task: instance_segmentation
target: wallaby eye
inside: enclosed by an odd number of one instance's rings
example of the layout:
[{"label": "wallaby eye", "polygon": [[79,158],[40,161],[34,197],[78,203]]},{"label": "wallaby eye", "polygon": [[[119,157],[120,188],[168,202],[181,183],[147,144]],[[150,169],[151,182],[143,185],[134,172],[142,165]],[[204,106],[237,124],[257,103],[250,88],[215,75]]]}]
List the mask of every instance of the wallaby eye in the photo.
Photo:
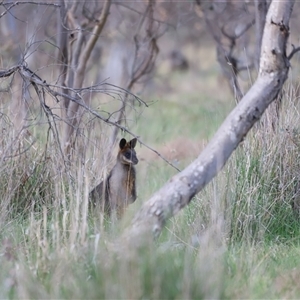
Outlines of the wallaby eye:
[{"label": "wallaby eye", "polygon": [[131,153],[130,152],[126,152],[124,155],[126,159],[131,159]]}]

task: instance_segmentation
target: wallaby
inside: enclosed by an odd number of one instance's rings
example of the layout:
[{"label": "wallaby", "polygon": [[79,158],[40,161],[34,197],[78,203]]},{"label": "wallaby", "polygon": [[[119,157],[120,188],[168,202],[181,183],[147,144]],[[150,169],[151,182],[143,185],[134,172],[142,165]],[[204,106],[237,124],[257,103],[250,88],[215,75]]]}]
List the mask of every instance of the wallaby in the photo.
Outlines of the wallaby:
[{"label": "wallaby", "polygon": [[123,215],[124,211],[129,204],[133,203],[136,199],[136,171],[134,165],[138,164],[138,160],[134,149],[138,140],[135,138],[128,142],[123,137],[119,143],[119,150],[116,163],[110,172],[106,180],[97,185],[90,193],[90,200],[93,206],[100,207],[104,207],[104,212],[110,217],[114,210],[119,218]]}]

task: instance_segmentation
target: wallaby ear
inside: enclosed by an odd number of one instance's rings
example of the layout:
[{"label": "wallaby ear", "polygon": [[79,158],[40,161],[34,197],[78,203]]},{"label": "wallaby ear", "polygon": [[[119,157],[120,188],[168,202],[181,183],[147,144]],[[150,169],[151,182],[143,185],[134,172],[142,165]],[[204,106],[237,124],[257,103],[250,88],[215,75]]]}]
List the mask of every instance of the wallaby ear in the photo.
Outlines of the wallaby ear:
[{"label": "wallaby ear", "polygon": [[137,141],[137,140],[138,139],[134,138],[129,142],[130,148],[135,148]]},{"label": "wallaby ear", "polygon": [[125,146],[127,142],[126,139],[122,138],[120,141],[119,146],[121,150],[124,149]]}]

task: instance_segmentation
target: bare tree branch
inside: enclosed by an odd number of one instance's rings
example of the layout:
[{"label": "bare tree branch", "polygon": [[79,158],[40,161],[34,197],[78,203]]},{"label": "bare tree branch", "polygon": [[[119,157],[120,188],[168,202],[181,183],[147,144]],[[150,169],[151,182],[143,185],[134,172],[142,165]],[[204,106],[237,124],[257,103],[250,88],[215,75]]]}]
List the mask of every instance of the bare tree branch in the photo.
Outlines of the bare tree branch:
[{"label": "bare tree branch", "polygon": [[[113,4],[124,7],[125,8],[138,14],[141,15],[144,13],[142,12],[141,12],[132,7],[129,7],[131,6],[125,4],[124,2],[120,2],[114,1]],[[153,21],[157,22],[157,23],[166,25],[171,28],[174,29],[176,29],[176,25],[175,27],[173,24],[166,22],[163,21],[153,17]]]},{"label": "bare tree branch", "polygon": [[[40,2],[28,1],[20,2],[22,1],[18,1],[14,2],[10,2],[0,3],[5,9],[5,11],[0,14],[0,18],[1,18],[5,15],[14,7],[20,5],[28,4],[41,5],[48,6],[52,6],[56,8],[59,8],[60,6],[60,4],[45,2]],[[10,7],[5,7],[8,6]]]},{"label": "bare tree branch", "polygon": [[[63,99],[67,98],[72,102],[74,102],[83,109],[102,121],[119,129],[120,130],[129,134],[137,139],[141,145],[143,145],[151,151],[155,153],[170,166],[180,172],[180,170],[173,164],[157,151],[142,141],[139,136],[136,135],[125,126],[121,125],[121,123],[110,119],[110,114],[106,119],[86,104],[81,95],[85,92],[98,92],[110,94],[118,94],[121,92],[134,96],[139,101],[147,106],[147,104],[139,98],[128,91],[108,83],[103,83],[100,85],[111,87],[110,91],[106,87],[102,88],[95,86],[78,89],[76,90],[68,87],[64,87],[57,85],[49,84],[44,80],[24,65],[18,65],[12,67],[7,70],[0,72],[0,77],[7,77],[14,74],[14,72],[19,72],[24,80],[32,84],[40,101],[41,106],[48,119],[48,122],[58,142],[60,142],[59,134],[55,122],[55,118],[60,118],[52,113],[51,108],[46,105],[45,100],[45,91],[50,95],[58,102],[60,101],[59,97]],[[64,88],[72,93],[65,94],[60,91]],[[70,122],[67,126],[73,126]],[[61,120],[68,123],[68,120],[63,120]],[[52,123],[54,123],[54,127],[52,128]],[[74,97],[70,94],[76,95]]]},{"label": "bare tree branch", "polygon": [[247,24],[238,34],[231,35],[227,33],[224,27],[224,25],[221,29],[221,31],[225,37],[226,37],[231,41],[230,50],[231,54],[233,51],[233,49],[236,43],[236,40],[242,36],[245,33],[253,26],[254,22],[254,20],[253,20]]},{"label": "bare tree branch", "polygon": [[298,47],[296,48],[293,44],[292,47],[293,48],[291,52],[288,56],[288,60],[291,60],[294,55],[298,52],[300,51],[300,47]]},{"label": "bare tree branch", "polygon": [[3,77],[8,77],[12,75],[19,67],[20,66],[14,66],[8,69],[9,70],[4,70],[0,71],[0,78]]},{"label": "bare tree branch", "polygon": [[[223,73],[229,84],[229,86],[233,93],[237,102],[238,102],[242,99],[243,95],[239,85],[237,75],[238,77],[239,70],[237,65],[238,61],[232,54],[235,48],[236,40],[239,36],[235,37],[228,35],[222,27],[221,31],[224,36],[228,38],[230,42],[230,47],[229,51],[226,51],[222,43],[221,38],[216,31],[217,29],[213,21],[206,16],[205,20],[208,29],[214,39],[216,43],[217,51],[217,58],[220,65]],[[252,24],[250,23],[246,26],[246,30],[242,32],[245,32],[249,29]]]}]

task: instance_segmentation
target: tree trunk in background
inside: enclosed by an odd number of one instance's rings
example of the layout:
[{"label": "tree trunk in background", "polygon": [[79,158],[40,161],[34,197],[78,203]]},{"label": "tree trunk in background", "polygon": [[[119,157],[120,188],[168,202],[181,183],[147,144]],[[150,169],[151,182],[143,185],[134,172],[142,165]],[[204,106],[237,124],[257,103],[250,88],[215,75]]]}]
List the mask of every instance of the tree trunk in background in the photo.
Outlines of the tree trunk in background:
[{"label": "tree trunk in background", "polygon": [[256,38],[256,48],[255,63],[255,67],[258,72],[259,69],[259,64],[261,49],[261,45],[263,33],[267,11],[267,4],[266,0],[255,0],[255,18]]},{"label": "tree trunk in background", "polygon": [[197,159],[181,172],[173,177],[143,205],[134,218],[132,224],[125,232],[123,237],[130,244],[136,245],[153,233],[155,237],[160,233],[168,219],[176,214],[184,207],[190,203],[191,199],[211,181],[223,167],[230,156],[252,127],[260,118],[270,103],[276,98],[288,76],[289,66],[289,62],[286,55],[286,46],[289,33],[289,20],[294,4],[294,0],[288,1],[273,1],[270,6],[267,16],[262,42],[259,74],[257,80],[242,100],[228,116],[211,141]]},{"label": "tree trunk in background", "polygon": [[[68,32],[67,27],[68,29],[67,19],[66,14],[67,16],[67,9],[65,5],[65,0],[60,0],[61,7],[57,12],[57,43],[58,47],[57,54],[57,59],[59,67],[59,85],[62,87],[61,92],[67,95],[69,94],[69,89],[64,88],[68,82],[66,82],[68,71],[68,63],[69,59],[68,46]],[[66,118],[66,112],[68,105],[70,101],[68,98],[64,98],[63,102],[64,109],[61,111],[64,113],[63,117]]]},{"label": "tree trunk in background", "polygon": [[[83,34],[85,31],[85,20],[80,25],[74,13],[78,5],[84,2],[74,2],[72,6],[66,14],[69,15],[70,20],[77,26],[80,28],[78,36],[74,43],[69,45],[68,64],[68,73],[65,78],[66,78],[68,87],[72,89],[72,96],[76,98],[80,101],[82,101],[79,97],[77,93],[78,90],[82,89],[85,75],[86,67],[95,44],[102,31],[107,19],[110,10],[111,0],[105,0],[104,2],[99,20],[95,20],[96,24],[91,31],[91,34],[85,45],[83,45]],[[71,151],[74,147],[79,121],[81,118],[80,105],[76,102],[71,102],[67,99],[64,100],[64,105],[67,121],[65,125],[64,136],[64,152],[70,159]],[[72,51],[72,45],[74,48]]]}]

